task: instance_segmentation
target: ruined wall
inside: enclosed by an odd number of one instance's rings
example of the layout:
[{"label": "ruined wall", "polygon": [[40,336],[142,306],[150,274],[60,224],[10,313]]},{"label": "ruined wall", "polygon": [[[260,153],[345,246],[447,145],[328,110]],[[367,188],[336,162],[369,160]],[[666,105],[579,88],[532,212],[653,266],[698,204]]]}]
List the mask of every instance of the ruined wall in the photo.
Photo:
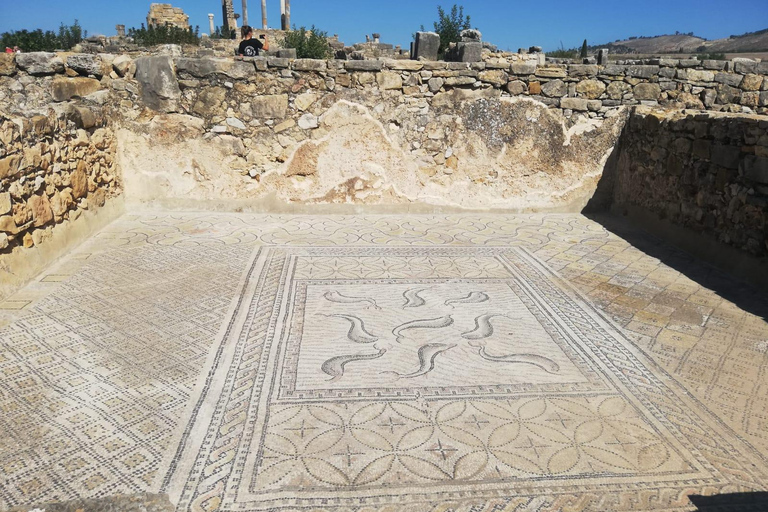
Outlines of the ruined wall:
[{"label": "ruined wall", "polygon": [[638,108],[631,116],[622,136],[616,170],[615,193],[615,208],[621,212],[638,208],[672,224],[706,236],[754,256],[765,257],[768,253],[768,120],[766,116],[704,112],[666,112],[648,108]]},{"label": "ruined wall", "polygon": [[[92,97],[91,101],[82,100],[68,101],[77,94],[92,93],[101,87],[99,80],[85,77],[54,77],[55,72],[63,67],[62,74],[74,69],[64,65],[64,60],[54,56],[33,60],[27,55],[18,60],[27,70],[12,68],[8,65],[15,56],[0,56],[0,298],[38,272],[69,247],[100,225],[93,217],[108,201],[122,193],[121,180],[116,168],[116,139],[107,122],[109,117],[102,106],[95,102],[100,96]],[[78,66],[78,59],[73,59],[71,65]]]}]

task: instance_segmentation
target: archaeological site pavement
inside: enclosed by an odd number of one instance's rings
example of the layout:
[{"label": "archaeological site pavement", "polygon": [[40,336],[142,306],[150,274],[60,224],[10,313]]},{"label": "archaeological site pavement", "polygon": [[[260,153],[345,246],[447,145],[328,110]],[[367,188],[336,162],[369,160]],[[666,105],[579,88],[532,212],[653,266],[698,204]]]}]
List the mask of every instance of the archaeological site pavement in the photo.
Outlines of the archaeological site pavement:
[{"label": "archaeological site pavement", "polygon": [[[500,214],[307,216],[221,213],[126,213],[0,305],[0,509],[26,510],[34,504],[75,501],[71,509],[114,510],[114,499],[125,499],[125,510],[256,511],[319,510],[338,511],[695,511],[689,496],[760,492],[768,489],[768,305],[763,294],[614,219],[573,214],[504,215]],[[766,510],[767,501],[737,508],[735,497],[724,510]]]}]

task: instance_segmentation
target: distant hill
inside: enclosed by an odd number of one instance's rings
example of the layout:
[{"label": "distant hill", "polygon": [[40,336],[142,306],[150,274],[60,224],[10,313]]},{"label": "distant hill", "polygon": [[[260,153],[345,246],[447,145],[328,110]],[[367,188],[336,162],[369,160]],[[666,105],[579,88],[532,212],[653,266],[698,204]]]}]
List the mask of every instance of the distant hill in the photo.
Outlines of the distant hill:
[{"label": "distant hill", "polygon": [[685,34],[665,35],[650,37],[632,37],[628,39],[592,47],[593,49],[602,48],[608,48],[611,53],[624,54],[659,54],[682,53],[731,53],[768,51],[768,29],[722,39],[710,40],[696,36],[692,33]]}]

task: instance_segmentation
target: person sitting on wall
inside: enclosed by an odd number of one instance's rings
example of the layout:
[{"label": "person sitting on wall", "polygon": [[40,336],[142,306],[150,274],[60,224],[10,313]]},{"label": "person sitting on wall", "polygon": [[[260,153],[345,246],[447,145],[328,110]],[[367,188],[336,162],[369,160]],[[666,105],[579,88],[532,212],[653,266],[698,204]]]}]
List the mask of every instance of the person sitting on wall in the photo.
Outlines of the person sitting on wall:
[{"label": "person sitting on wall", "polygon": [[249,57],[256,57],[262,49],[266,51],[270,49],[265,35],[261,35],[258,40],[253,38],[253,28],[247,25],[244,25],[241,30],[243,40],[241,42],[238,49],[238,55]]}]

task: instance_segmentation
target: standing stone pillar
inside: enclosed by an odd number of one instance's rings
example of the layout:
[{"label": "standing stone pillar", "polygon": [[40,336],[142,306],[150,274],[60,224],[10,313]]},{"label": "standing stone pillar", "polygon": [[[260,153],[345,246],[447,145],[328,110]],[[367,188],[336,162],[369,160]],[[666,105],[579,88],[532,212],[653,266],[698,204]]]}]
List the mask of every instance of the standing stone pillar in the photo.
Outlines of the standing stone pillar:
[{"label": "standing stone pillar", "polygon": [[223,27],[225,33],[225,37],[228,38],[231,36],[231,31],[236,30],[237,26],[236,20],[234,14],[234,10],[232,0],[222,0]]},{"label": "standing stone pillar", "polygon": [[412,58],[416,60],[420,59],[424,60],[433,61],[437,61],[440,42],[440,37],[437,33],[431,32],[416,32],[416,38],[412,54]]},{"label": "standing stone pillar", "polygon": [[212,38],[215,32],[214,15],[215,14],[210,13],[208,14],[209,22],[209,34]]},{"label": "standing stone pillar", "polygon": [[116,29],[117,37],[124,38],[125,36],[125,25],[121,24],[117,24],[119,25],[116,25]]},{"label": "standing stone pillar", "polygon": [[268,27],[267,22],[267,13],[266,0],[261,0],[262,18],[262,26],[263,30],[267,30]]},{"label": "standing stone pillar", "polygon": [[285,0],[281,0],[280,3],[280,12],[281,18],[280,16],[281,24],[281,30],[287,30],[287,29],[285,25]]},{"label": "standing stone pillar", "polygon": [[284,23],[285,25],[284,30],[290,30],[290,16],[291,18],[290,9],[290,0],[284,0],[285,4],[284,17]]},{"label": "standing stone pillar", "polygon": [[242,20],[243,26],[248,25],[248,11],[247,0],[242,0]]}]

